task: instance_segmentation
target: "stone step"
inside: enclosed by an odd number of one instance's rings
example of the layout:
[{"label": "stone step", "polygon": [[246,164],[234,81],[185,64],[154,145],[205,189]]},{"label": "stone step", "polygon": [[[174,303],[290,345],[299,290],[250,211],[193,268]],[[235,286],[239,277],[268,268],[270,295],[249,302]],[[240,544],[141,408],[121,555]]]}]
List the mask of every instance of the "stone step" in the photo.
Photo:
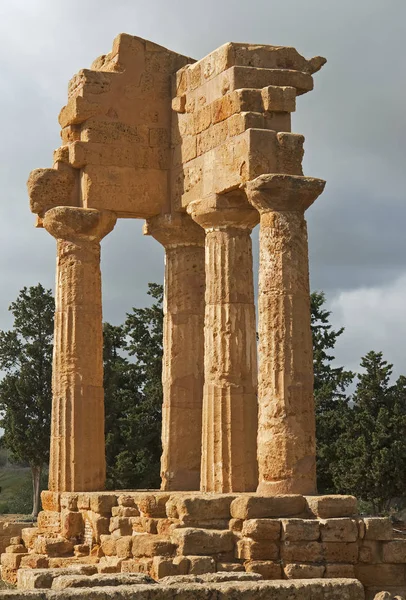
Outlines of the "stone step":
[{"label": "stone step", "polygon": [[347,579],[343,580],[320,579],[288,581],[228,581],[216,582],[204,580],[202,582],[194,581],[192,576],[190,582],[161,584],[157,583],[151,584],[120,585],[86,588],[67,588],[60,591],[53,589],[25,591],[19,590],[8,590],[0,591],[0,600],[104,600],[108,598],[114,600],[168,600],[179,598],[198,600],[227,600],[231,598],[245,600],[310,600],[310,598],[319,598],[325,600],[365,600],[364,590],[359,581]]}]

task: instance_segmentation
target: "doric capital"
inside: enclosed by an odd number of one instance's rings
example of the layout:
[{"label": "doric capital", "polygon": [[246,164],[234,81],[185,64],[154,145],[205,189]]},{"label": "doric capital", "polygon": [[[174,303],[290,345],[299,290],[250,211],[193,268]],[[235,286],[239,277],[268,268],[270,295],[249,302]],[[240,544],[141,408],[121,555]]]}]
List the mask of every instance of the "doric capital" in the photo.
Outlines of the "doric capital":
[{"label": "doric capital", "polygon": [[173,213],[160,215],[147,219],[144,225],[143,231],[144,235],[150,235],[153,237],[166,248],[176,246],[189,245],[204,246],[204,241],[205,237],[204,230],[194,222],[192,218],[187,213]]},{"label": "doric capital", "polygon": [[325,181],[320,179],[306,177],[302,176],[279,174],[262,175],[251,181],[245,183],[245,189],[249,202],[261,213],[273,211],[292,211],[303,212],[309,208],[312,204],[323,191],[325,186]]},{"label": "doric capital", "polygon": [[187,211],[191,216],[193,220],[206,230],[234,228],[246,230],[250,230],[258,224],[259,218],[257,211],[252,208],[248,202],[243,190],[237,189],[224,194],[217,194],[201,200],[195,200],[188,205]]},{"label": "doric capital", "polygon": [[65,240],[75,242],[100,242],[100,240],[113,230],[117,218],[114,212],[108,211],[101,211],[94,209],[61,206],[50,209],[46,212],[43,220],[43,227],[54,237],[59,240]]}]

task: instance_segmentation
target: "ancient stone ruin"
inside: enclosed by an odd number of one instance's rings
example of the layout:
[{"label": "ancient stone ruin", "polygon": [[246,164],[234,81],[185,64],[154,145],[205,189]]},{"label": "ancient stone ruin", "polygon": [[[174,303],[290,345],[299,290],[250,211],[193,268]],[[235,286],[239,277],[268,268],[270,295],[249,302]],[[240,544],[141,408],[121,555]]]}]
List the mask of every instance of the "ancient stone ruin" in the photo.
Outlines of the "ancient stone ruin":
[{"label": "ancient stone ruin", "polygon": [[[229,597],[223,581],[233,580],[233,593],[247,598],[357,598],[371,597],[384,589],[393,594],[406,593],[406,541],[395,539],[389,518],[360,518],[352,496],[316,496],[315,427],[307,236],[304,213],[323,191],[325,181],[302,175],[303,136],[291,132],[291,113],[295,111],[297,97],[313,89],[313,76],[326,62],[321,56],[307,60],[291,47],[227,43],[198,62],[136,37],[121,33],[114,42],[112,50],[70,80],[68,102],[60,114],[62,145],[55,153],[53,168],[33,171],[28,182],[31,210],[38,215],[37,224],[57,239],[56,308],[50,477],[37,527],[25,529],[2,556],[2,577],[24,589],[115,585],[124,588],[138,574],[164,582],[201,585],[191,598],[206,598],[211,584],[214,598]],[[145,231],[165,247],[165,271],[162,458],[160,491],[103,492],[105,480],[100,241],[114,228],[117,218],[145,218]],[[251,230],[260,223],[259,295],[258,300],[259,364],[257,358]]]}]

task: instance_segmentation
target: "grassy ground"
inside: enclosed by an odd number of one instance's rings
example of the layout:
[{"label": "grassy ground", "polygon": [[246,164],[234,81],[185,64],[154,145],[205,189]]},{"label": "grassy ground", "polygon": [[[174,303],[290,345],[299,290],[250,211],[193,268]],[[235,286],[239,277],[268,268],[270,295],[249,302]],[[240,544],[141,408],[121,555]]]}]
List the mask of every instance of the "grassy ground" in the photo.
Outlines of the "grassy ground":
[{"label": "grassy ground", "polygon": [[4,450],[0,450],[0,486],[1,490],[0,495],[0,514],[11,512],[16,512],[13,508],[14,501],[17,496],[21,496],[23,489],[30,489],[31,483],[31,473],[29,468],[18,467],[6,461]]}]

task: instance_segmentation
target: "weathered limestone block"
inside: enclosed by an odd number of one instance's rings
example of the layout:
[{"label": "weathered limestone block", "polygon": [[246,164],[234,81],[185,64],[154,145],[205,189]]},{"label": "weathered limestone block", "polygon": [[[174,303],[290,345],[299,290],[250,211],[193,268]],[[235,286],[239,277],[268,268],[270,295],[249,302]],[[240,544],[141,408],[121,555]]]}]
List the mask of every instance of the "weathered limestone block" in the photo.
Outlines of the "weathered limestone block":
[{"label": "weathered limestone block", "polygon": [[[177,566],[173,564],[172,558],[168,558],[160,556],[154,556],[153,559],[151,575],[156,580],[171,576],[180,575]],[[187,566],[185,572],[187,574]]]},{"label": "weathered limestone block", "polygon": [[84,557],[89,555],[90,553],[90,546],[87,544],[77,544],[75,545],[74,546],[74,553],[75,557]]},{"label": "weathered limestone block", "polygon": [[46,569],[49,565],[49,558],[45,555],[38,554],[34,553],[30,553],[26,555],[23,555],[20,564],[21,568],[36,569]]},{"label": "weathered limestone block", "polygon": [[91,524],[92,539],[98,544],[100,541],[100,535],[107,535],[109,532],[109,525],[110,521],[109,517],[102,516],[98,513],[95,513],[91,511],[86,512],[85,525],[86,529],[86,521]]},{"label": "weathered limestone block", "polygon": [[270,497],[255,495],[241,495],[234,500],[231,504],[230,510],[232,518],[245,519],[270,518],[280,517],[297,516],[304,512],[306,505],[304,497],[300,495],[281,495]]},{"label": "weathered limestone block", "polygon": [[124,560],[121,564],[121,573],[143,573],[147,574],[151,573],[152,568],[153,560],[152,558],[139,558],[135,559],[130,559]]},{"label": "weathered limestone block", "polygon": [[257,561],[248,561],[244,563],[247,572],[251,572],[258,573],[263,576],[264,579],[269,580],[277,580],[282,579],[282,567],[280,562],[268,561]]},{"label": "weathered limestone block", "polygon": [[79,206],[79,171],[67,165],[60,169],[37,169],[31,172],[27,184],[30,201],[30,208],[33,213],[43,216],[47,210],[59,206]]},{"label": "weathered limestone block", "polygon": [[73,544],[67,540],[63,538],[50,538],[39,536],[34,543],[34,553],[39,554],[46,555],[49,557],[57,557],[67,555],[73,553]]},{"label": "weathered limestone block", "polygon": [[149,584],[154,583],[152,579],[146,575],[133,573],[101,574],[97,573],[92,575],[83,575],[77,574],[62,575],[54,579],[52,583],[52,589],[58,591],[70,588],[106,587],[108,586],[114,587],[124,585],[132,585]]},{"label": "weathered limestone block", "polygon": [[116,539],[116,553],[119,558],[127,559],[132,557],[132,548],[133,536],[124,536]]},{"label": "weathered limestone block", "polygon": [[203,398],[203,416],[201,490],[215,492],[250,491],[255,489],[257,476],[256,445],[255,441],[257,420],[255,312],[252,267],[251,230],[258,220],[257,213],[251,209],[242,194],[232,193],[226,196],[213,197],[208,201],[199,201],[190,205],[188,211],[196,222],[206,230],[205,375]]},{"label": "weathered limestone block", "polygon": [[47,490],[43,490],[41,493],[41,502],[43,511],[60,512],[61,508],[61,495],[59,492],[55,492]]},{"label": "weathered limestone block", "polygon": [[[122,494],[118,496],[118,505],[124,507],[133,508],[138,510],[138,509],[135,503],[135,495],[123,494]],[[138,515],[133,515],[136,516]]]},{"label": "weathered limestone block", "polygon": [[53,401],[51,435],[50,470],[49,486],[51,491],[81,491],[103,489],[105,477],[104,434],[104,421],[102,341],[101,283],[100,268],[100,240],[114,228],[116,218],[113,213],[77,208],[59,207],[47,211],[43,221],[45,229],[58,240],[58,250],[53,377]]},{"label": "weathered limestone block", "polygon": [[355,520],[347,518],[338,518],[336,519],[329,519],[320,521],[321,540],[325,542],[355,542],[358,538],[358,528],[357,523]]},{"label": "weathered limestone block", "polygon": [[67,568],[74,567],[78,565],[97,565],[100,559],[100,550],[99,546],[94,546],[92,549],[92,555],[79,558],[73,556],[69,556],[57,557],[49,558],[49,568]]},{"label": "weathered limestone block", "polygon": [[89,493],[90,508],[93,512],[101,514],[106,516],[111,514],[112,508],[114,506],[117,504],[117,498],[116,494],[109,492],[105,493]]},{"label": "weathered limestone block", "polygon": [[388,563],[399,563],[406,564],[406,539],[398,539],[387,543],[383,544],[383,562]]},{"label": "weathered limestone block", "polygon": [[327,563],[339,563],[341,562],[354,564],[358,562],[359,548],[357,542],[324,542],[322,545],[323,554],[325,559]]},{"label": "weathered limestone block", "polygon": [[[62,510],[72,511],[74,512],[78,510],[78,494],[67,492],[60,494],[60,505]],[[85,508],[89,508],[88,506]]]},{"label": "weathered limestone block", "polygon": [[291,541],[315,541],[319,539],[320,535],[320,524],[318,520],[312,519],[282,519],[282,540]]},{"label": "weathered limestone block", "polygon": [[235,519],[233,518],[229,520],[229,529],[236,535],[242,534],[241,533],[244,525],[244,520],[242,519]]},{"label": "weathered limestone block", "polygon": [[357,514],[357,500],[354,496],[338,495],[326,495],[320,496],[306,497],[307,504],[310,511],[314,516],[323,519],[350,517]]},{"label": "weathered limestone block", "polygon": [[396,564],[379,564],[373,565],[357,564],[355,567],[355,574],[357,579],[365,586],[385,586],[389,584],[393,586],[400,585],[406,585],[406,571],[404,565]]},{"label": "weathered limestone block", "polygon": [[242,529],[242,535],[256,540],[279,540],[281,533],[281,523],[279,520],[271,519],[249,519],[244,522]]},{"label": "weathered limestone block", "polygon": [[197,523],[195,522],[218,520],[224,519],[225,520],[230,519],[230,509],[231,503],[236,496],[225,494],[218,495],[212,494],[200,494],[195,496],[179,495],[171,496],[166,506],[167,516],[173,519],[179,519],[182,524]]},{"label": "weathered limestone block", "polygon": [[176,549],[174,544],[169,541],[167,537],[155,535],[144,534],[132,535],[132,555],[135,557],[153,557],[158,555],[163,556],[172,556]]},{"label": "weathered limestone block", "polygon": [[121,559],[116,556],[102,556],[97,566],[98,573],[117,573],[121,572],[121,565],[124,559]]},{"label": "weathered limestone block", "polygon": [[231,552],[233,549],[233,536],[231,531],[223,531],[188,528],[175,529],[172,533],[171,539],[178,547],[178,554],[183,555],[210,555]]},{"label": "weathered limestone block", "polygon": [[77,566],[73,566],[68,569],[47,569],[43,568],[31,569],[25,568],[19,569],[17,577],[17,588],[20,590],[43,589],[50,589],[54,580],[58,577],[72,574],[81,575],[92,575],[97,572],[97,568],[92,565],[79,565]]},{"label": "weathered limestone block", "polygon": [[316,492],[315,447],[315,426],[312,369],[312,341],[310,325],[310,301],[307,234],[304,210],[310,206],[323,190],[325,181],[290,175],[263,175],[246,184],[247,198],[260,213],[260,256],[258,305],[259,315],[259,353],[260,357],[258,402],[259,408],[258,435],[259,493],[296,493],[311,494]]},{"label": "weathered limestone block", "polygon": [[383,546],[380,542],[373,540],[363,540],[359,547],[359,555],[358,559],[360,563],[375,564],[383,562],[382,553],[382,546]]},{"label": "weathered limestone block", "polygon": [[308,564],[298,563],[291,563],[285,565],[283,569],[286,579],[302,579],[323,578],[325,571],[325,566],[323,565]]},{"label": "weathered limestone block", "polygon": [[217,572],[244,572],[245,570],[244,566],[240,563],[218,562],[217,565]]},{"label": "weathered limestone block", "polygon": [[105,556],[112,556],[116,555],[117,545],[117,540],[111,536],[109,535],[101,535],[101,536],[100,542],[101,548]]},{"label": "weathered limestone block", "polygon": [[170,498],[170,494],[164,493],[157,493],[155,494],[138,494],[136,497],[136,502],[141,515],[146,517],[153,518],[166,518],[166,504]]},{"label": "weathered limestone block", "polygon": [[112,512],[112,516],[115,517],[138,517],[140,514],[138,508],[134,507],[119,506],[115,506],[111,508]]},{"label": "weathered limestone block", "polygon": [[155,217],[147,221],[144,232],[152,236],[165,247],[164,341],[163,372],[162,442],[163,450],[161,461],[161,490],[198,490],[200,485],[201,441],[203,386],[205,260],[204,255],[204,230],[195,224],[187,214],[169,214]]},{"label": "weathered limestone block", "polygon": [[61,527],[60,532],[62,537],[67,539],[74,538],[78,538],[83,537],[84,531],[84,522],[82,513],[78,512],[71,511],[65,510],[61,510]]},{"label": "weathered limestone block", "polygon": [[77,496],[77,506],[78,510],[83,511],[90,510],[90,494],[88,493],[79,493]]},{"label": "weathered limestone block", "polygon": [[280,551],[281,553],[281,558],[286,562],[319,562],[323,560],[323,546],[318,542],[314,541],[312,542],[286,542],[282,543]]},{"label": "weathered limestone block", "polygon": [[37,522],[38,528],[41,533],[59,533],[61,525],[60,521],[61,517],[61,513],[54,511],[40,511],[37,518]]},{"label": "weathered limestone block", "polygon": [[126,536],[131,535],[132,531],[132,519],[127,517],[111,517],[109,524],[109,532],[113,532],[117,530],[119,531],[120,536]]},{"label": "weathered limestone block", "polygon": [[266,540],[262,540],[256,541],[249,538],[245,538],[237,541],[236,558],[249,561],[264,560],[275,560],[279,558],[279,546],[277,543]]},{"label": "weathered limestone block", "polygon": [[1,556],[1,567],[12,570],[17,570],[20,566],[23,557],[29,553],[2,553]]},{"label": "weathered limestone block", "polygon": [[350,578],[355,579],[355,570],[354,565],[350,564],[343,564],[326,564],[325,577],[328,578]]},{"label": "weathered limestone block", "polygon": [[364,518],[365,528],[365,540],[378,540],[383,541],[392,540],[394,536],[392,523],[389,518],[383,517],[372,517],[368,518]]},{"label": "weathered limestone block", "polygon": [[7,546],[5,552],[7,554],[22,554],[26,553],[27,550],[23,544],[12,544],[14,545]]},{"label": "weathered limestone block", "polygon": [[264,173],[286,173],[294,175],[302,175],[302,163],[304,136],[285,132],[278,132],[262,128],[265,124],[262,119],[258,122],[256,113],[241,113],[233,124],[237,129],[230,134],[224,142],[181,166],[172,173],[173,180],[172,199],[174,208],[187,207],[191,202],[208,198],[213,194],[226,194],[230,189],[234,189]]},{"label": "weathered limestone block", "polygon": [[[146,600],[152,600],[158,598],[165,600],[180,598],[198,600],[206,600],[211,597],[220,600],[232,598],[243,598],[247,600],[267,600],[274,597],[280,600],[301,600],[305,598],[323,598],[323,600],[364,600],[364,592],[361,584],[355,580],[333,580],[321,579],[286,581],[248,581],[240,576],[239,580],[227,581],[219,574],[214,581],[190,581],[190,576],[185,582],[185,577],[172,578],[167,584],[148,584],[136,585],[136,592],[133,585],[107,586],[100,589],[95,588],[83,589],[68,589],[59,593],[60,600],[94,600],[98,598],[114,598],[118,600],[125,600],[134,596],[134,593]],[[54,598],[56,591],[27,591],[23,597],[29,600],[41,597],[42,600]],[[3,597],[11,600],[12,598],[21,599],[21,592],[3,591]]]},{"label": "weathered limestone block", "polygon": [[210,573],[214,573],[216,570],[216,561],[210,556],[187,556],[188,562],[189,560],[188,574],[198,575]]}]

